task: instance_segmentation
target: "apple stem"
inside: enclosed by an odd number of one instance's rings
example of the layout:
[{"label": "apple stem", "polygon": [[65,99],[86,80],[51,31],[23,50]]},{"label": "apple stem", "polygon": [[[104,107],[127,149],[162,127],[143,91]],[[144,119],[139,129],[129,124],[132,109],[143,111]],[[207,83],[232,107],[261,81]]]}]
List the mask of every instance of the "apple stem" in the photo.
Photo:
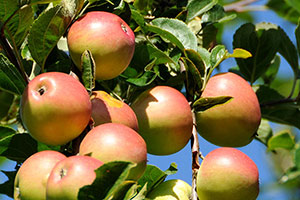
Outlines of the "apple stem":
[{"label": "apple stem", "polygon": [[200,167],[199,160],[199,156],[202,160],[203,158],[203,157],[199,149],[199,144],[198,135],[196,127],[196,119],[194,111],[193,114],[193,127],[191,140],[192,158],[192,195],[191,200],[198,200],[197,191],[196,192],[197,174]]}]

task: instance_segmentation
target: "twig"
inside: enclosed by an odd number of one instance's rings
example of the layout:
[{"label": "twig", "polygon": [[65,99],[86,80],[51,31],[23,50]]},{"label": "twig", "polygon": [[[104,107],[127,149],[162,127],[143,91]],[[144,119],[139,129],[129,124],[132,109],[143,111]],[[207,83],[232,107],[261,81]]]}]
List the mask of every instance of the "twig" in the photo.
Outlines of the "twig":
[{"label": "twig", "polygon": [[251,6],[249,5],[259,0],[240,0],[240,1],[229,4],[224,6],[224,10],[227,12],[235,11],[236,12],[256,11],[259,11],[266,10],[266,7],[264,6],[259,6],[253,5]]}]

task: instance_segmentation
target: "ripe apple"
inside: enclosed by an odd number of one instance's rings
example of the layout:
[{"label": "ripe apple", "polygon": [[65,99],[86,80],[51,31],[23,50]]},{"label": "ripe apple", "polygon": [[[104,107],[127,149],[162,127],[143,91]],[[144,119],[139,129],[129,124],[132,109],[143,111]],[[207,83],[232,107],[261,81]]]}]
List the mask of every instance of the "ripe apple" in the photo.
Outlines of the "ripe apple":
[{"label": "ripe apple", "polygon": [[96,79],[101,80],[108,80],[116,77],[126,69],[132,59],[135,47],[135,37],[133,32],[129,26],[118,16],[114,14],[102,11],[92,11],[94,12],[89,12],[72,24],[67,35],[67,42],[71,58],[77,67],[81,68],[81,55],[86,50],[90,50],[93,56],[96,66]]},{"label": "ripe apple", "polygon": [[260,125],[261,117],[260,106],[256,94],[248,83],[241,77],[233,73],[227,72],[229,73],[221,73],[210,78],[203,92],[202,97],[230,96],[234,98],[224,104],[218,105],[202,112],[198,112],[196,115],[197,127],[198,132],[203,138],[212,143],[219,146],[238,147],[244,146],[248,144],[253,140],[255,133]]},{"label": "ripe apple", "polygon": [[183,94],[174,88],[167,86],[158,86],[145,91],[133,102],[131,106],[135,113],[138,119],[139,129],[139,133],[144,139],[146,141],[148,153],[158,155],[168,155],[179,151],[187,144],[192,134],[193,121],[190,106]]},{"label": "ripe apple", "polygon": [[19,169],[15,178],[14,187],[14,200],[32,200],[37,199],[42,200],[46,200],[46,186],[48,178],[52,169],[56,163],[66,158],[66,156],[56,151],[46,150],[47,151],[42,151],[34,154],[27,159],[24,162]]},{"label": "ripe apple", "polygon": [[256,165],[247,155],[240,151],[234,148],[228,147],[223,147],[214,150],[207,154],[201,164],[197,177],[197,192],[199,199],[204,200],[254,200],[257,198],[259,191],[259,175],[258,170]]},{"label": "ripe apple", "polygon": [[132,129],[122,124],[112,123],[107,123],[97,126],[90,131],[89,131],[82,141],[79,148],[79,155],[88,155],[98,159],[105,163],[113,161],[127,161],[132,162],[138,164],[131,171],[129,175],[128,179],[137,180],[144,172],[146,168],[147,156],[147,151],[146,144],[142,137],[138,133]]},{"label": "ripe apple", "polygon": [[104,91],[94,91],[92,94],[91,98],[92,106],[92,117],[95,123],[95,126],[106,123],[120,123],[125,125],[135,130],[136,131],[138,131],[138,122],[135,114],[131,107],[129,106],[125,103],[112,97]]},{"label": "ripe apple", "polygon": [[184,181],[179,179],[173,179],[164,182],[160,184],[149,193],[146,197],[147,200],[189,200],[191,196],[192,189],[190,185]]},{"label": "ripe apple", "polygon": [[103,163],[97,159],[87,156],[83,156],[77,155],[79,156],[72,156],[65,159],[57,163],[52,170],[47,183],[47,188],[46,192],[47,200],[77,200],[77,196],[80,188],[86,185],[92,184],[96,177],[95,170],[100,167]]},{"label": "ripe apple", "polygon": [[23,93],[21,103],[21,118],[24,125],[34,139],[48,145],[63,145],[80,135],[87,125],[91,117],[91,111],[92,107],[89,95],[83,85],[77,80],[68,74],[57,72],[47,72],[37,76],[31,81],[29,83]]}]

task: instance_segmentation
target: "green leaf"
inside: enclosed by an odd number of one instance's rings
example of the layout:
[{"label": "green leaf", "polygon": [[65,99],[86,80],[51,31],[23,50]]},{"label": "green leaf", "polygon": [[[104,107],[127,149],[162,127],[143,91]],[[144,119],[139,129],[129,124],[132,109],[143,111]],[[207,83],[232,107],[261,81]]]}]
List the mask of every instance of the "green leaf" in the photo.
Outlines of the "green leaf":
[{"label": "green leaf", "polygon": [[202,78],[202,76],[204,76],[206,70],[205,69],[205,65],[200,54],[199,53],[195,51],[190,49],[186,49],[184,52],[186,56],[195,66],[199,72]]},{"label": "green leaf", "polygon": [[211,9],[215,5],[218,3],[218,0],[200,0],[202,1],[196,0],[190,0],[187,6],[187,22],[200,15],[206,12]]},{"label": "green leaf", "polygon": [[280,0],[269,0],[267,4],[267,6],[276,12],[277,14],[285,19],[290,21],[296,24],[297,24],[298,20],[300,16],[299,12],[293,7],[286,3],[286,1]]},{"label": "green leaf", "polygon": [[300,170],[291,170],[289,171],[284,175],[280,178],[278,182],[281,184],[290,185],[299,185],[300,181],[299,182],[300,178]]},{"label": "green leaf", "polygon": [[4,55],[0,53],[0,89],[1,89],[8,92],[19,95],[22,95],[23,91],[24,90],[26,86],[26,82],[25,81],[22,77],[20,73],[10,61]]},{"label": "green leaf", "polygon": [[268,150],[274,150],[278,148],[283,148],[289,150],[293,149],[295,145],[295,140],[291,133],[288,131],[282,131],[272,136],[268,141]]},{"label": "green leaf", "polygon": [[300,148],[299,144],[295,151],[294,155],[295,165],[300,172]]},{"label": "green leaf", "polygon": [[134,78],[127,78],[126,81],[127,82],[134,85],[139,86],[141,87],[146,86],[152,83],[156,78],[158,76],[158,72],[149,71],[145,71],[140,77]]},{"label": "green leaf", "polygon": [[28,157],[37,152],[37,142],[28,134],[23,133],[25,134],[15,134],[7,135],[0,140],[0,156],[3,156],[11,160],[19,162],[24,162]]},{"label": "green leaf", "polygon": [[[0,3],[0,22],[5,23],[8,18],[11,17],[11,16],[14,12],[20,8],[19,0],[1,0]],[[2,24],[0,23],[1,26],[0,27],[1,29]]]},{"label": "green leaf", "polygon": [[68,15],[70,13],[64,13],[65,9],[61,6],[56,6],[45,11],[37,18],[33,24],[29,34],[28,41],[29,49],[32,56],[39,65],[43,68],[45,63],[48,56],[59,40],[65,32],[70,22],[72,17]]},{"label": "green leaf", "polygon": [[[7,116],[8,113],[12,103],[14,99],[14,95],[10,93],[6,92],[0,90],[0,121],[6,116]],[[1,134],[1,130],[0,133]],[[1,135],[0,136],[1,138]]]},{"label": "green leaf", "polygon": [[285,0],[286,3],[295,9],[296,9],[299,14],[300,14],[300,2],[297,0]]},{"label": "green leaf", "polygon": [[137,11],[133,9],[131,9],[131,16],[134,21],[140,26],[141,30],[145,33],[148,31],[147,28],[143,15]]},{"label": "green leaf", "polygon": [[141,11],[145,11],[144,12],[151,10],[154,0],[135,0],[133,5],[135,5],[133,6]]},{"label": "green leaf", "polygon": [[195,91],[198,92],[199,95],[202,89],[203,83],[203,81],[202,76],[197,67],[191,60],[187,58],[183,58],[185,69],[186,67],[187,74],[187,79],[186,88],[189,93],[193,95],[194,90]]},{"label": "green leaf", "polygon": [[49,72],[59,72],[70,73],[71,69],[71,65],[72,63],[70,59],[70,58],[66,52],[59,49],[55,46],[47,58],[44,71]]},{"label": "green leaf", "polygon": [[220,23],[226,21],[227,21],[234,19],[236,16],[236,14],[233,14],[226,16],[226,12],[224,10],[223,6],[216,4],[209,10],[203,14],[201,18],[202,22],[207,23]]},{"label": "green leaf", "polygon": [[210,53],[207,49],[203,48],[202,49],[201,47],[197,49],[198,54],[200,55],[201,59],[203,62],[206,68],[207,69],[211,67],[210,58]]},{"label": "green leaf", "polygon": [[280,35],[278,30],[271,28],[271,29],[256,31],[256,27],[252,24],[248,23],[243,25],[236,31],[234,35],[233,46],[235,48],[240,48],[244,49],[248,51],[252,54],[252,58],[244,59],[236,58],[236,60],[241,72],[244,76],[246,80],[250,81],[250,84],[254,82],[267,70],[271,63],[279,47],[280,43]]},{"label": "green leaf", "polygon": [[279,27],[278,30],[281,39],[280,41],[280,45],[278,50],[281,55],[285,58],[292,68],[295,75],[296,77],[297,75],[299,70],[298,63],[298,56],[296,48],[290,39],[284,31],[284,30]]},{"label": "green leaf", "polygon": [[147,189],[145,190],[148,192],[156,186],[160,184],[160,183],[164,181],[167,176],[167,173],[164,172],[157,167],[153,165],[147,165],[147,167],[143,175],[138,181],[138,185],[142,186],[142,187],[146,185]]},{"label": "green leaf", "polygon": [[95,169],[96,174],[96,178],[92,184],[81,188],[78,194],[78,200],[82,200],[91,199],[104,199],[102,200],[115,199],[113,200],[122,199],[126,195],[127,191],[136,181],[126,180],[128,176],[129,172],[135,165],[129,162],[116,161],[114,162],[110,162],[104,164],[96,170]]},{"label": "green leaf", "polygon": [[216,46],[212,49],[210,57],[210,61],[212,68],[212,70],[216,68],[221,62],[227,58],[228,51],[226,50],[224,45],[218,45]]},{"label": "green leaf", "polygon": [[8,196],[9,197],[13,198],[14,186],[14,180],[17,173],[17,171],[7,171],[1,170],[2,173],[4,173],[8,180],[5,182],[1,184],[0,185],[0,194],[4,194]]},{"label": "green leaf", "polygon": [[276,55],[274,59],[271,62],[271,64],[267,70],[263,75],[262,77],[264,81],[265,84],[269,84],[273,81],[274,81],[279,69],[281,60],[279,55]]},{"label": "green leaf", "polygon": [[298,55],[300,55],[300,17],[298,23],[298,24],[295,30],[295,35],[297,43]]},{"label": "green leaf", "polygon": [[165,172],[167,175],[171,175],[176,174],[178,170],[177,165],[177,164],[173,162],[172,164],[171,162],[171,164],[167,170],[165,170]]},{"label": "green leaf", "polygon": [[273,132],[268,120],[264,119],[262,119],[258,130],[257,131],[257,136],[254,138],[260,141],[264,144],[267,145],[269,139],[272,137],[273,133]]},{"label": "green leaf", "polygon": [[176,19],[162,18],[159,18],[152,20],[151,25],[148,25],[149,31],[159,34],[161,37],[173,43],[179,48],[183,51],[185,49],[190,49],[197,50],[197,39],[195,35],[184,22]]},{"label": "green leaf", "polygon": [[227,96],[220,96],[218,97],[202,97],[197,100],[193,103],[192,108],[197,112],[201,112],[209,109],[215,106],[219,106],[225,104],[223,103],[228,103],[229,101],[233,99],[233,97]]},{"label": "green leaf", "polygon": [[91,94],[91,93],[95,86],[95,65],[96,67],[94,60],[92,56],[92,53],[88,50],[87,50],[83,52],[81,59],[82,73],[82,77],[83,83],[88,92]]},{"label": "green leaf", "polygon": [[15,48],[20,47],[28,33],[31,25],[34,19],[33,18],[34,13],[33,12],[32,8],[29,6],[24,6],[19,9],[18,10],[14,15],[8,22],[5,27],[5,35],[7,36],[11,43]]}]

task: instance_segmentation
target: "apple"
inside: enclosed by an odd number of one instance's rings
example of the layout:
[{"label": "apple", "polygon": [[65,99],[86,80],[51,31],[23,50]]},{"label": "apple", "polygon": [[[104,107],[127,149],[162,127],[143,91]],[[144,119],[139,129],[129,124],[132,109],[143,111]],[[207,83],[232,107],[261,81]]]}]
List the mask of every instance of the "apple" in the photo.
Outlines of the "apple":
[{"label": "apple", "polygon": [[23,124],[33,138],[34,138],[38,141],[48,145],[62,145],[67,143],[80,135],[87,125],[91,117],[92,107],[89,94],[81,83],[70,75],[59,72],[49,72],[38,75],[30,81],[23,93],[21,103],[21,117]]},{"label": "apple", "polygon": [[146,200],[189,200],[191,196],[192,189],[190,185],[184,181],[179,179],[173,179],[164,182],[160,184],[152,190],[151,191],[146,197]]},{"label": "apple", "polygon": [[104,91],[94,91],[92,94],[91,98],[92,106],[92,117],[95,123],[95,126],[106,123],[120,123],[125,125],[135,130],[136,131],[138,131],[138,122],[135,114],[131,107],[129,106],[125,103],[119,100],[114,98]]},{"label": "apple", "polygon": [[223,147],[214,150],[207,154],[201,164],[197,176],[197,192],[199,199],[204,200],[254,200],[257,198],[259,191],[259,173],[256,164],[245,154],[239,150],[229,147]]},{"label": "apple", "polygon": [[66,158],[66,156],[61,153],[54,151],[50,150],[46,150],[34,154],[24,161],[24,162],[19,169],[15,178],[14,187],[14,200],[33,200],[37,199],[42,200],[46,200],[46,186],[48,178],[52,169],[56,163]]},{"label": "apple", "polygon": [[132,59],[135,47],[135,37],[133,32],[129,26],[118,16],[109,12],[99,11],[93,11],[87,13],[72,24],[67,35],[67,42],[71,58],[77,67],[81,69],[81,56],[84,51],[87,50],[91,51],[96,65],[96,69],[95,71],[97,80],[108,80],[116,77],[126,69]]},{"label": "apple", "polygon": [[146,141],[148,153],[156,155],[169,155],[177,152],[183,148],[188,142],[192,134],[193,121],[190,106],[183,94],[174,88],[167,86],[158,86],[145,91],[133,102],[131,106],[135,113],[138,119],[139,129],[139,133],[144,139]]},{"label": "apple", "polygon": [[142,176],[146,168],[147,158],[147,151],[146,144],[142,137],[138,133],[132,129],[122,124],[112,123],[108,123],[97,126],[87,133],[87,134],[83,139],[80,145],[79,150],[79,155],[88,155],[98,159],[105,163],[113,161],[128,161],[137,164],[134,168],[132,168],[129,174],[128,179],[135,180]]},{"label": "apple", "polygon": [[104,163],[92,157],[87,156],[83,156],[77,155],[79,156],[71,156],[57,163],[52,170],[47,183],[47,188],[46,192],[47,200],[77,200],[77,196],[80,188],[86,185],[92,184],[96,177],[95,170],[101,166]]},{"label": "apple", "polygon": [[212,143],[219,146],[236,147],[244,146],[250,143],[253,139],[261,121],[261,115],[260,106],[256,94],[248,83],[248,82],[238,75],[230,72],[218,74],[210,78],[203,92],[202,97],[207,97],[230,96],[234,98],[224,104],[215,106],[205,111],[196,113],[197,129],[199,133],[203,138]]}]

